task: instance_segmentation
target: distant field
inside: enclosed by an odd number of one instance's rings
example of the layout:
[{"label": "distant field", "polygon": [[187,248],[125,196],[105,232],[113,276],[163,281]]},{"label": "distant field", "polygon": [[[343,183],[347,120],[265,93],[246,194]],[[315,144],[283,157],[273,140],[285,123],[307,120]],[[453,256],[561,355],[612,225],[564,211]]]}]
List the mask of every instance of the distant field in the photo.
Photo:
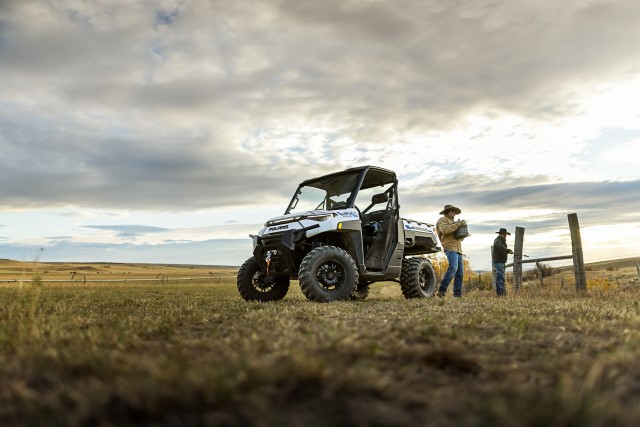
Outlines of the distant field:
[{"label": "distant field", "polygon": [[[542,288],[537,282],[526,283],[521,293],[499,300],[489,291],[471,291],[461,300],[404,300],[396,283],[374,284],[367,301],[319,304],[306,301],[294,281],[285,300],[275,303],[245,303],[235,288],[234,270],[205,267],[149,266],[130,264],[37,264],[0,261],[0,277],[23,279],[0,285],[0,425],[103,426],[150,425],[193,426],[595,426],[640,426],[640,288],[634,268],[588,272],[591,290],[585,295],[576,295],[568,274],[548,278]],[[165,277],[169,279],[146,282],[46,282],[71,277],[73,272],[92,278]],[[202,276],[194,281],[177,279]]]},{"label": "distant field", "polygon": [[58,263],[24,262],[9,260],[0,260],[0,281],[32,280],[35,275],[44,281],[66,281],[74,283],[105,281],[103,282],[145,279],[145,281],[154,280],[165,282],[182,278],[199,279],[211,279],[217,282],[220,277],[235,276],[238,268],[214,266],[203,266],[139,264],[113,263]]}]

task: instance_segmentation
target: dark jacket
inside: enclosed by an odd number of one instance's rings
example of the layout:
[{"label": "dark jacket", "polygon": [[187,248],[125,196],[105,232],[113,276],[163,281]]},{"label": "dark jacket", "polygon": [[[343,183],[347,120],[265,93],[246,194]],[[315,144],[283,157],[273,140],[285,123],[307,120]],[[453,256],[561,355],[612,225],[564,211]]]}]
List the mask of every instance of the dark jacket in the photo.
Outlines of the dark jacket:
[{"label": "dark jacket", "polygon": [[508,254],[513,252],[508,249],[506,241],[507,240],[498,235],[494,241],[493,245],[492,258],[493,263],[506,263]]}]

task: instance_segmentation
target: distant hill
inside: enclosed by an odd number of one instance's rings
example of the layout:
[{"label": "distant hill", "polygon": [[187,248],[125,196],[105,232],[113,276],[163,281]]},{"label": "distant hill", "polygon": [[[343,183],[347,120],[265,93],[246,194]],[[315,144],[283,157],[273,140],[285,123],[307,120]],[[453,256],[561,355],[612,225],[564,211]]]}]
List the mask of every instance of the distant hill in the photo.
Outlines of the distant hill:
[{"label": "distant hill", "polygon": [[[635,267],[640,260],[640,257],[634,257],[630,258],[626,258],[611,260],[594,262],[590,263],[585,263],[585,270],[595,270],[618,269],[631,267]],[[559,266],[558,270],[570,270],[574,267],[571,265],[560,267]]]},{"label": "distant hill", "polygon": [[595,263],[585,263],[585,268],[590,267],[597,269],[618,268],[635,267],[640,260],[640,257],[635,257],[633,258],[627,258],[614,260],[594,262]]},{"label": "distant hill", "polygon": [[[640,257],[629,257],[631,258],[626,258],[602,261],[589,263],[585,263],[585,269],[589,271],[613,269],[619,269],[633,267],[635,268],[640,261]],[[570,271],[573,269],[572,260],[570,259],[564,261],[570,264],[558,267],[554,267],[554,270],[559,271]],[[491,270],[473,270],[474,274],[478,274],[491,273]],[[522,269],[526,270],[535,268],[535,264],[524,264]]]}]

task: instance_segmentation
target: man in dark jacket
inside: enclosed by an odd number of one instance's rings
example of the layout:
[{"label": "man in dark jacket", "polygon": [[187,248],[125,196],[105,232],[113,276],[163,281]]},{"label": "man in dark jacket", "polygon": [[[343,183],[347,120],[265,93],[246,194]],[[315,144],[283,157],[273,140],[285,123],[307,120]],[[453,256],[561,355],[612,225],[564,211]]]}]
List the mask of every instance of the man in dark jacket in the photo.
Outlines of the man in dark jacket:
[{"label": "man in dark jacket", "polygon": [[492,252],[492,259],[493,267],[496,272],[496,292],[498,296],[506,296],[506,291],[504,282],[505,270],[505,266],[508,254],[513,254],[513,251],[507,247],[506,236],[511,234],[505,228],[501,228],[497,233],[498,237],[494,240]]}]

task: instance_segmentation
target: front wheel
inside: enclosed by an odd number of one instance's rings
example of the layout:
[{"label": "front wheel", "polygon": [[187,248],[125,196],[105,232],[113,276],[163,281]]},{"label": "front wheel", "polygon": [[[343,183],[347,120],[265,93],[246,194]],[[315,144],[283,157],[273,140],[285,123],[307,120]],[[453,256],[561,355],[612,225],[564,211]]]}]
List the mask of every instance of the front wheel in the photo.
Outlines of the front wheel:
[{"label": "front wheel", "polygon": [[435,272],[432,265],[426,258],[421,257],[407,258],[403,260],[400,280],[401,290],[406,299],[415,298],[424,298],[433,297],[436,291],[436,285]]},{"label": "front wheel", "polygon": [[253,257],[247,260],[239,269],[237,277],[237,286],[240,294],[245,301],[269,301],[280,300],[284,298],[288,291],[290,283],[290,278],[285,276],[271,277],[266,275],[262,270],[257,260]]},{"label": "front wheel", "polygon": [[351,256],[343,249],[333,246],[321,246],[308,253],[302,261],[299,271],[299,281],[302,292],[309,300],[319,302],[329,302],[339,300],[348,300],[354,292],[359,276],[356,265]]}]

